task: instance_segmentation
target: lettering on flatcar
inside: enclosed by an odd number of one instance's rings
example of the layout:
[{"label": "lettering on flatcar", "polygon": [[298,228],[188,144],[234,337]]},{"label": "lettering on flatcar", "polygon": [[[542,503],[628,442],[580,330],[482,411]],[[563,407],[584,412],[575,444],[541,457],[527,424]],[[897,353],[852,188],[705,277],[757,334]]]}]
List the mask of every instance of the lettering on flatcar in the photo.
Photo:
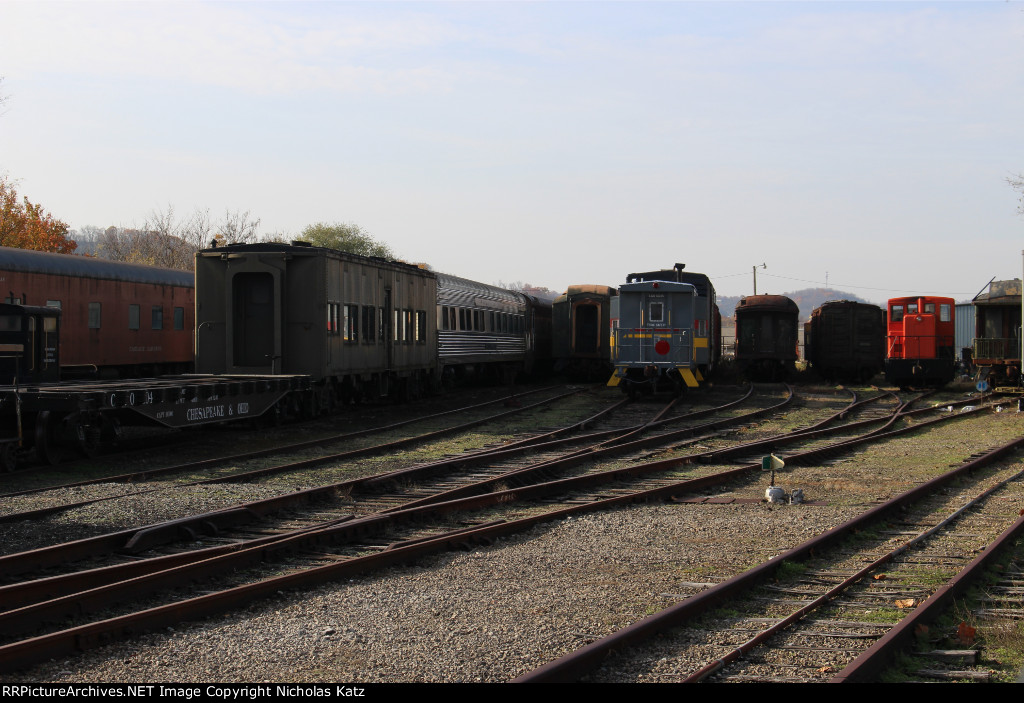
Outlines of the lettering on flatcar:
[{"label": "lettering on flatcar", "polygon": [[226,412],[224,404],[223,405],[209,406],[195,408],[190,408],[186,413],[186,417],[187,421],[191,422],[211,419],[225,416]]},{"label": "lettering on flatcar", "polygon": [[241,415],[244,414],[248,414],[250,410],[249,408],[249,404],[245,402],[240,402],[237,406],[237,414]]}]

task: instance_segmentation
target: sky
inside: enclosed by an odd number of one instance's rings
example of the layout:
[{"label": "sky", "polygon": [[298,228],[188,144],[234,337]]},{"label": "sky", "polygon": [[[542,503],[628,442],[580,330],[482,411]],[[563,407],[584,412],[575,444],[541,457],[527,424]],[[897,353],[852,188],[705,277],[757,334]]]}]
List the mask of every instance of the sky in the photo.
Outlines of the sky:
[{"label": "sky", "polygon": [[311,222],[355,222],[406,260],[486,283],[521,282],[561,291],[571,284],[619,285],[630,272],[669,268],[677,262],[711,277],[720,295],[752,294],[754,265],[760,294],[828,285],[874,302],[919,293],[970,299],[990,280],[1020,277],[1024,262],[1022,196],[1006,180],[1024,172],[1024,2],[210,2],[61,2],[0,0],[0,175],[72,227],[139,226],[154,211],[250,212],[264,233],[296,237]]}]

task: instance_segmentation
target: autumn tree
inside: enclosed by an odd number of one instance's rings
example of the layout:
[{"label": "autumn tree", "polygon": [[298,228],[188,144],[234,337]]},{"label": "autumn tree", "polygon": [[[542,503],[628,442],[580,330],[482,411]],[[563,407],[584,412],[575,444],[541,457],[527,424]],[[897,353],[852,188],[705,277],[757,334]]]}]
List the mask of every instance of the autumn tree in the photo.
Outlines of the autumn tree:
[{"label": "autumn tree", "polygon": [[392,260],[396,258],[394,252],[385,244],[377,241],[358,225],[353,223],[343,223],[327,224],[322,222],[306,226],[299,238],[316,246],[334,249],[345,252],[366,256],[372,256]]},{"label": "autumn tree", "polygon": [[58,253],[72,253],[77,244],[68,237],[69,228],[65,222],[56,219],[39,205],[31,203],[27,198],[19,198],[13,184],[5,178],[0,178],[0,245],[10,247],[29,249]]}]

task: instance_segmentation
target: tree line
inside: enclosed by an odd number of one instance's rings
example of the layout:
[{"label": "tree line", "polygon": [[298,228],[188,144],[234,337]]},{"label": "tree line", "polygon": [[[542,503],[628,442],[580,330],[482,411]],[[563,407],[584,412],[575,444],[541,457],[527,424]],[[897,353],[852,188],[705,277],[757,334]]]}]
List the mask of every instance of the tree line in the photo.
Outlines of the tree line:
[{"label": "tree line", "polygon": [[185,216],[179,216],[172,206],[152,212],[140,226],[111,226],[107,227],[85,226],[75,231],[26,197],[20,198],[13,183],[6,178],[0,178],[0,246],[30,249],[65,254],[77,254],[113,260],[186,270],[193,270],[195,252],[208,247],[260,242],[287,242],[293,237],[315,245],[352,253],[389,259],[397,258],[391,248],[375,239],[359,225],[352,223],[316,223],[308,225],[295,237],[280,233],[261,235],[259,231],[260,219],[249,212],[226,211],[223,217],[214,219],[208,209],[197,209]]}]

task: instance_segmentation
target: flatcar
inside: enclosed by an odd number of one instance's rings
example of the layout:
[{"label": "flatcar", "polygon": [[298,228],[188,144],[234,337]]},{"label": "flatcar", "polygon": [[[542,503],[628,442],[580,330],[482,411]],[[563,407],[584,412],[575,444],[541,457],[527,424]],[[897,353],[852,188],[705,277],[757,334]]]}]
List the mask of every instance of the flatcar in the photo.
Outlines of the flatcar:
[{"label": "flatcar", "polygon": [[0,289],[5,304],[53,307],[61,310],[60,361],[64,376],[125,377],[188,372],[192,369],[194,314],[194,276],[188,272],[80,256],[56,254],[0,246]]},{"label": "flatcar", "polygon": [[955,308],[953,298],[933,296],[914,296],[889,299],[887,307],[887,346],[885,368],[886,377],[889,383],[901,387],[940,387],[953,380],[955,369]]},{"label": "flatcar", "polygon": [[283,402],[308,395],[310,386],[308,378],[295,376],[243,377],[182,375],[139,379],[62,381],[60,363],[62,311],[55,307],[23,305],[0,303],[0,469],[11,470],[20,462],[33,459],[55,464],[69,447],[91,456],[104,443],[115,440],[125,425],[150,425],[181,428],[236,419],[260,417]]},{"label": "flatcar", "polygon": [[845,382],[858,381],[865,382],[884,370],[886,343],[886,312],[876,305],[853,301],[843,300],[827,302],[813,311],[804,328],[805,358],[819,375],[828,380]]},{"label": "flatcar", "polygon": [[798,323],[799,309],[795,302],[788,297],[777,295],[755,295],[742,298],[736,306],[736,362],[741,372],[753,380],[780,380],[791,374],[799,357],[798,340]]},{"label": "flatcar", "polygon": [[607,385],[621,387],[631,394],[641,390],[668,388],[678,393],[687,388],[695,388],[712,373],[719,356],[720,317],[718,313],[714,288],[706,274],[684,272],[684,264],[676,264],[674,269],[628,274],[626,284],[619,287],[619,295],[611,300],[611,358],[615,370]]},{"label": "flatcar", "polygon": [[552,353],[556,372],[583,379],[606,378],[612,369],[610,355],[611,301],[619,294],[616,289],[607,285],[570,285],[563,294],[556,298],[552,305],[553,345]]},{"label": "flatcar", "polygon": [[975,312],[975,334],[972,346],[972,358],[981,379],[987,379],[992,387],[1001,386],[1019,385],[1021,381],[1021,279],[1004,281],[993,281],[972,300]]}]

